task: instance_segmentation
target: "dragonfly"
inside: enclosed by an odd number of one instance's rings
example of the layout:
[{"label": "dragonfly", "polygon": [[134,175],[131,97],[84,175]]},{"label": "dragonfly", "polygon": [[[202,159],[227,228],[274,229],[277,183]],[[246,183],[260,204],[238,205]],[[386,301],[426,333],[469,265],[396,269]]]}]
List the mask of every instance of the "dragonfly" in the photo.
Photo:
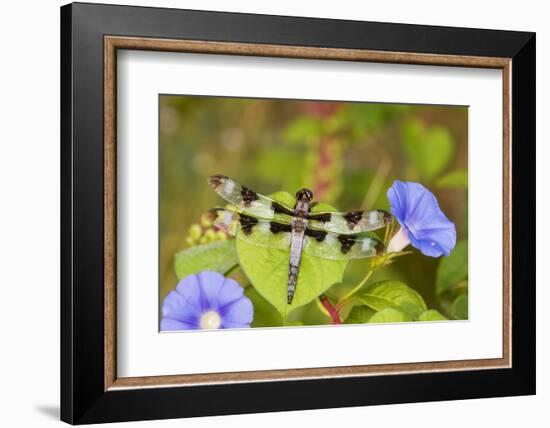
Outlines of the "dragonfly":
[{"label": "dragonfly", "polygon": [[295,205],[291,207],[254,191],[223,175],[213,175],[208,178],[208,182],[215,192],[230,204],[230,208],[213,208],[208,211],[207,216],[216,228],[256,246],[268,248],[289,250],[289,262],[287,292],[287,303],[291,304],[296,290],[302,254],[332,260],[343,260],[372,257],[382,252],[385,247],[382,241],[367,233],[384,227],[392,221],[392,214],[382,210],[340,212],[324,211],[310,211],[319,203],[313,201],[314,196],[311,190],[304,188],[297,191]]}]

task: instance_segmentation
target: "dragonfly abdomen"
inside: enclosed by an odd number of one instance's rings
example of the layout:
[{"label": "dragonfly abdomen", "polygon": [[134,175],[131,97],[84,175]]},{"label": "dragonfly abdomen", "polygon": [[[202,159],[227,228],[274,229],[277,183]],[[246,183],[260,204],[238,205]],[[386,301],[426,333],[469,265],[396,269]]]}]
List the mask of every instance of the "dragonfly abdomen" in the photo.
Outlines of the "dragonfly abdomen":
[{"label": "dragonfly abdomen", "polygon": [[290,305],[292,302],[296,287],[298,273],[299,271],[299,266],[297,266],[290,264],[289,267],[288,283],[287,292],[287,303]]},{"label": "dragonfly abdomen", "polygon": [[303,245],[305,226],[306,221],[302,219],[296,219],[293,223],[293,229],[291,235],[291,243],[290,252],[289,269],[287,293],[287,303],[291,304],[296,288],[299,271],[301,260]]}]

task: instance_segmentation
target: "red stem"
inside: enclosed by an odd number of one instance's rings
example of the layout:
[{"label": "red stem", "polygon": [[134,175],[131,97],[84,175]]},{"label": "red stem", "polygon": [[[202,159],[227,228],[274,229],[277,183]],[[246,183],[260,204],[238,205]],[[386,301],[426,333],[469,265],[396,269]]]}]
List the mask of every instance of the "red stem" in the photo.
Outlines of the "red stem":
[{"label": "red stem", "polygon": [[331,318],[331,323],[334,324],[342,324],[342,322],[339,316],[338,310],[332,305],[327,296],[324,295],[320,297],[320,299],[322,304],[329,313],[329,314]]}]

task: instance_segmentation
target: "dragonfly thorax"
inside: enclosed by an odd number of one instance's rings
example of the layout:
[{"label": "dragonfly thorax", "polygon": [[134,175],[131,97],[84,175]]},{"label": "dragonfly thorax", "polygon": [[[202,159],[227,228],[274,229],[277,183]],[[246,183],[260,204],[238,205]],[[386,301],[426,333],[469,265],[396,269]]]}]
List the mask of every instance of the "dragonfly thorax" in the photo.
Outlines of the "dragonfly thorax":
[{"label": "dragonfly thorax", "polygon": [[313,198],[313,192],[306,188],[304,188],[296,192],[296,197],[297,201],[301,201],[309,203]]}]

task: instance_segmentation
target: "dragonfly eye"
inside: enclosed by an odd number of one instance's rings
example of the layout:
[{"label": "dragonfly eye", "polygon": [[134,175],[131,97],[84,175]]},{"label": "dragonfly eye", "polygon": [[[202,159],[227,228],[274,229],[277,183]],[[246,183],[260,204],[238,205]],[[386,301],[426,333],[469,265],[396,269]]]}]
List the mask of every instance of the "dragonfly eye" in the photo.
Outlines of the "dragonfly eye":
[{"label": "dragonfly eye", "polygon": [[313,198],[313,192],[310,190],[306,188],[299,190],[296,194],[296,198],[303,201],[310,202]]}]

